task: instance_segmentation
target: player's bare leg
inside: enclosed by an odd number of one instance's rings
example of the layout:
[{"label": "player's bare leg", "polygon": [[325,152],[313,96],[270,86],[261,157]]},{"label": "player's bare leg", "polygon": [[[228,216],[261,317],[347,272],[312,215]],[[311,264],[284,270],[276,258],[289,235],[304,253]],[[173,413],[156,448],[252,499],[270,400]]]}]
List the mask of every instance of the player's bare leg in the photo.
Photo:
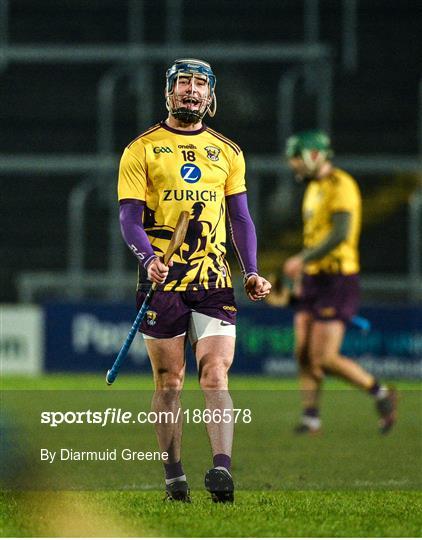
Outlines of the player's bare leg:
[{"label": "player's bare leg", "polygon": [[324,374],[321,368],[316,365],[312,365],[309,353],[309,340],[313,321],[313,317],[309,312],[301,311],[296,314],[294,319],[295,339],[295,356],[297,360],[299,373],[299,385],[301,393],[303,412],[300,424],[295,429],[296,433],[316,433],[320,430],[319,405],[320,392]]},{"label": "player's bare leg", "polygon": [[[228,371],[233,361],[235,342],[235,338],[230,336],[209,336],[197,341],[194,348],[197,360],[200,384],[204,394],[205,402],[205,408],[209,411],[212,419],[213,412],[217,413],[216,421],[210,421],[206,425],[213,456],[213,468],[208,471],[205,480],[206,487],[210,491],[215,502],[231,502],[233,498],[234,487],[230,472],[234,427],[232,411],[233,403],[228,390]],[[224,421],[229,418],[230,414],[231,421]]]},{"label": "player's bare leg", "polygon": [[346,380],[352,384],[372,394],[376,400],[376,405],[380,418],[380,428],[382,433],[387,433],[391,428],[394,423],[396,415],[396,395],[394,391],[388,390],[388,388],[379,384],[373,375],[369,373],[358,364],[351,359],[340,354],[340,349],[343,341],[345,330],[345,324],[341,321],[335,320],[333,321],[315,321],[312,326],[312,330],[310,340],[310,354],[312,363],[322,367],[325,371],[330,372]]},{"label": "player's bare leg", "polygon": [[365,390],[369,391],[375,382],[375,378],[358,364],[349,358],[340,355],[340,348],[343,341],[345,330],[345,326],[342,321],[335,320],[331,321],[314,321],[310,339],[310,353],[312,362],[323,367],[323,368],[357,386]]},{"label": "player's bare leg", "polygon": [[163,412],[172,413],[173,421],[178,417],[178,422],[157,422],[155,426],[160,452],[168,452],[168,458],[164,464],[166,475],[166,490],[168,499],[175,500],[189,501],[189,492],[181,462],[181,443],[183,415],[181,409],[180,395],[183,385],[185,370],[184,342],[185,338],[181,336],[169,339],[145,339],[146,346],[151,362],[154,376],[155,390],[152,401],[152,410],[158,413]]},{"label": "player's bare leg", "polygon": [[[199,340],[196,344],[195,351],[198,365],[199,379],[205,398],[205,408],[211,411],[217,410],[222,411],[225,409],[231,411],[233,407],[233,403],[228,390],[228,371],[231,365],[234,353],[235,339],[228,336],[210,336]],[[222,421],[220,422],[211,422],[207,423],[207,429],[213,454],[225,454],[231,456],[233,436],[233,421],[227,423]]]}]

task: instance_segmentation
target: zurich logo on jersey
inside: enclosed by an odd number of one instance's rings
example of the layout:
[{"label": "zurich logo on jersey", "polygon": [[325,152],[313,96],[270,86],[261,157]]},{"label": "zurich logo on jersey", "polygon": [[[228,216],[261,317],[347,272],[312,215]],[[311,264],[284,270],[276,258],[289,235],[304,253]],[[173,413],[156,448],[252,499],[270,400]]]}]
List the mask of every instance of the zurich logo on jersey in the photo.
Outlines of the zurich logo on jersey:
[{"label": "zurich logo on jersey", "polygon": [[196,183],[201,177],[201,171],[198,166],[195,165],[191,163],[185,163],[181,168],[180,173],[184,181],[188,182],[189,183]]}]

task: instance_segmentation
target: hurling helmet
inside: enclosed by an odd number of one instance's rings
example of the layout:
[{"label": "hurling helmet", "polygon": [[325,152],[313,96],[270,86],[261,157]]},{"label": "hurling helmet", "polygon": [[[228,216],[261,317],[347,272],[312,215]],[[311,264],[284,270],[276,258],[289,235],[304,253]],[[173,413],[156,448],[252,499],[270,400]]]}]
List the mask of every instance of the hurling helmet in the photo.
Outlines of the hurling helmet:
[{"label": "hurling helmet", "polygon": [[[196,59],[177,59],[173,64],[166,72],[166,107],[173,116],[188,123],[201,120],[208,113],[211,117],[215,115],[217,106],[215,93],[216,79],[209,63]],[[193,110],[184,107],[182,102],[177,93],[177,84],[179,76],[185,76],[203,78],[207,81],[208,87],[208,96],[201,100],[199,109]]]}]

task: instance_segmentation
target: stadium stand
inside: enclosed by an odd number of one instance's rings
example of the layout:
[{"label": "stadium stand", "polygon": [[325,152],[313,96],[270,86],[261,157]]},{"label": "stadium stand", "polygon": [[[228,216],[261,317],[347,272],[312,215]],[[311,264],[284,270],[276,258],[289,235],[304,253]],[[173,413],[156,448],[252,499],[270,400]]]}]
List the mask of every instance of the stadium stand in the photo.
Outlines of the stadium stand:
[{"label": "stadium stand", "polygon": [[[334,52],[334,70],[331,132],[335,135],[337,155],[378,155],[418,157],[418,85],[421,72],[421,40],[417,3],[375,0],[365,5],[357,4],[356,50],[351,52],[342,24],[344,2],[321,2],[317,25],[312,26],[317,43],[328,44]],[[97,83],[114,64],[94,62],[80,64],[11,62],[2,65],[0,92],[3,120],[0,126],[1,154],[13,157],[23,154],[94,154],[99,150]],[[2,302],[17,300],[17,275],[23,271],[64,271],[70,262],[66,239],[71,235],[66,218],[71,191],[86,177],[79,172],[41,174],[37,169],[30,173],[11,173],[3,168],[0,172],[2,186],[1,211],[4,221],[1,255]],[[10,0],[8,17],[8,44],[13,45],[33,44],[102,45],[125,44],[128,38],[153,45],[161,42],[157,36],[166,35],[178,44],[181,35],[171,35],[165,15],[167,3],[163,0],[152,2],[75,1],[66,3],[41,0],[35,3]],[[211,125],[237,139],[242,145],[246,156],[257,155],[270,156],[277,161],[281,146],[273,127],[280,71],[289,67],[275,62],[218,64],[219,87],[223,88],[218,117]],[[207,42],[246,42],[250,44],[306,42],[313,32],[304,33],[304,3],[288,0],[281,6],[273,1],[266,2],[273,15],[260,25],[255,1],[217,3],[211,11],[205,4],[185,0],[181,21],[184,44],[196,43],[204,39],[203,27],[196,21],[207,20]],[[408,245],[402,240],[407,236],[408,220],[407,201],[421,180],[414,168],[408,172],[386,167],[384,171],[379,169],[358,174],[367,206],[374,210],[374,202],[388,201],[388,192],[396,203],[382,205],[377,219],[371,218],[362,241],[363,271],[406,275],[408,268]],[[86,245],[84,265],[87,270],[106,270],[110,262],[107,254],[109,222],[113,208],[108,201],[114,187],[114,175],[100,173],[89,177],[100,183],[100,197],[90,195],[87,200],[85,229]],[[125,143],[137,133],[141,112],[137,111],[137,84],[122,76],[117,85],[112,153],[119,154]],[[287,211],[281,223],[272,214],[262,227],[262,246],[267,250],[263,260],[270,270],[275,258],[271,247],[294,249],[297,225]],[[294,112],[295,129],[306,127],[315,116],[317,88],[310,89],[301,81],[297,84]],[[164,117],[161,97],[162,89],[157,82],[166,62],[155,62],[152,68],[152,119]],[[278,178],[272,170],[262,177],[265,181],[259,190],[264,212]],[[132,27],[127,19],[128,7],[144,5],[145,25]],[[280,224],[282,233],[266,243],[264,238]],[[225,30],[234,16],[237,22],[228,38]],[[349,50],[349,66],[343,59],[347,46]],[[131,258],[127,252],[124,265],[129,269]]]}]

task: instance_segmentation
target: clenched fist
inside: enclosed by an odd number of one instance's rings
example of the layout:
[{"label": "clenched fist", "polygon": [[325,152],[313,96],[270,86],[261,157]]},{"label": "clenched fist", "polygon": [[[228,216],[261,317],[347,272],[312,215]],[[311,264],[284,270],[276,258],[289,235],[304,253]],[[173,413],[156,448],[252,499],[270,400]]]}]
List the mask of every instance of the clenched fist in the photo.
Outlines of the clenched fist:
[{"label": "clenched fist", "polygon": [[271,285],[269,281],[262,277],[257,275],[252,275],[248,277],[245,283],[245,290],[250,300],[254,301],[258,301],[263,299],[269,294],[271,289]]},{"label": "clenched fist", "polygon": [[157,257],[147,266],[148,279],[154,283],[160,284],[164,284],[168,275],[169,269],[173,265],[173,261],[169,261],[168,266],[167,266]]}]

